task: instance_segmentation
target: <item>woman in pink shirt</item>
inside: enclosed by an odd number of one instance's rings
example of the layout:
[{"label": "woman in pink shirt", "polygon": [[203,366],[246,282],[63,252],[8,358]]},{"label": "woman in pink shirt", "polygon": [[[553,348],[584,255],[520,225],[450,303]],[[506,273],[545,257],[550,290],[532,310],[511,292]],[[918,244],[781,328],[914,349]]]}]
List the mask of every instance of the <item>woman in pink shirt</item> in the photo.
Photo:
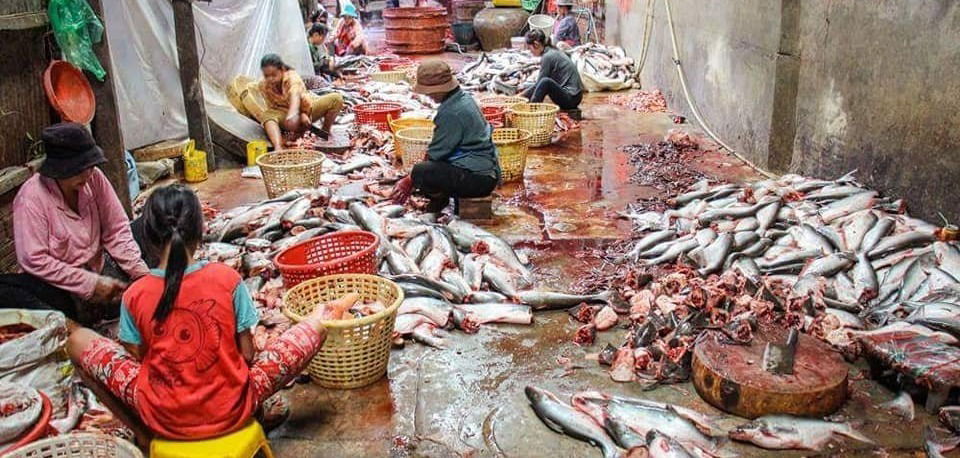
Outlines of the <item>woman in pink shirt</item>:
[{"label": "woman in pink shirt", "polygon": [[[106,254],[132,280],[148,274],[148,267],[141,258],[141,252],[131,232],[130,223],[114,190],[98,166],[107,162],[102,151],[86,128],[77,123],[59,123],[44,129],[41,139],[47,156],[38,173],[24,183],[17,194],[13,204],[14,241],[18,263],[23,273],[0,276],[0,308],[61,309],[69,318],[83,322],[104,313],[91,313],[94,305],[116,304],[126,287],[125,282],[104,274]],[[118,307],[111,307],[109,315],[116,315]]]}]

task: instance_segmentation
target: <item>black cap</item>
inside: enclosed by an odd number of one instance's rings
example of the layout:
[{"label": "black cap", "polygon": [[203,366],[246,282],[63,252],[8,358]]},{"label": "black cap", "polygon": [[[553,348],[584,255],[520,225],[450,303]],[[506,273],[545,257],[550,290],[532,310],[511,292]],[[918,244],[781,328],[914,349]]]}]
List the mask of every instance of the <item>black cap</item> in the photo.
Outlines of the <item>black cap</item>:
[{"label": "black cap", "polygon": [[78,175],[87,169],[107,162],[102,150],[96,143],[88,129],[79,123],[65,122],[52,125],[44,129],[41,136],[46,156],[44,161],[40,168],[39,173],[44,176],[57,179],[69,178]]}]

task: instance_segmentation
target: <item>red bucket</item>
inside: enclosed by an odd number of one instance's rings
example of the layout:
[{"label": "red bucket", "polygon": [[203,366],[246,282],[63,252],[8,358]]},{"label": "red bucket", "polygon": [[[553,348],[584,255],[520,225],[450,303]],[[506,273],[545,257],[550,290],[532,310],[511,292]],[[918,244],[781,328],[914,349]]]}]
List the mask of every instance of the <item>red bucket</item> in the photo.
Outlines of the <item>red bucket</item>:
[{"label": "red bucket", "polygon": [[397,57],[399,58],[393,58],[385,59],[379,62],[378,66],[380,71],[393,71],[398,69],[404,67],[415,65],[415,62],[410,59]]},{"label": "red bucket", "polygon": [[385,131],[389,131],[389,119],[399,119],[403,109],[401,104],[389,102],[372,102],[359,104],[354,107],[354,112],[356,116],[356,123],[361,124],[374,125],[379,129]]},{"label": "red bucket", "polygon": [[486,105],[481,107],[482,114],[491,124],[498,123],[502,126],[505,122],[506,108],[501,106],[491,105]]},{"label": "red bucket", "polygon": [[278,254],[274,261],[282,276],[285,288],[289,289],[304,281],[328,275],[351,273],[364,274],[377,274],[376,254],[379,244],[379,237],[373,233],[362,231],[341,231],[310,239],[295,245]]}]

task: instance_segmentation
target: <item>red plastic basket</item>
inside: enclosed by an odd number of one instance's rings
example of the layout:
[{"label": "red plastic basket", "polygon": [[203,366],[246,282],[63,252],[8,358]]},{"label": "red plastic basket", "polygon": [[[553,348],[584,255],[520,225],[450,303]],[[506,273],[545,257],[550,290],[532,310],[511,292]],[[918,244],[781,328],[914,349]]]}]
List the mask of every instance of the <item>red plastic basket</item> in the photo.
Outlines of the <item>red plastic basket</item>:
[{"label": "red plastic basket", "polygon": [[295,245],[278,254],[274,261],[282,276],[285,288],[289,289],[304,281],[328,275],[352,273],[376,275],[376,254],[379,244],[378,235],[364,231],[342,231],[310,239]]},{"label": "red plastic basket", "polygon": [[393,58],[385,59],[379,62],[378,66],[380,71],[393,71],[398,69],[402,67],[407,67],[416,64],[412,59],[397,57],[399,58]]},{"label": "red plastic basket", "polygon": [[359,104],[354,107],[354,112],[356,116],[356,122],[360,124],[374,125],[379,129],[385,131],[389,131],[389,119],[399,119],[403,109],[401,104],[389,102],[371,102]]},{"label": "red plastic basket", "polygon": [[505,122],[506,108],[501,106],[493,105],[486,105],[481,107],[482,114],[489,122],[494,123],[500,123],[501,127]]}]

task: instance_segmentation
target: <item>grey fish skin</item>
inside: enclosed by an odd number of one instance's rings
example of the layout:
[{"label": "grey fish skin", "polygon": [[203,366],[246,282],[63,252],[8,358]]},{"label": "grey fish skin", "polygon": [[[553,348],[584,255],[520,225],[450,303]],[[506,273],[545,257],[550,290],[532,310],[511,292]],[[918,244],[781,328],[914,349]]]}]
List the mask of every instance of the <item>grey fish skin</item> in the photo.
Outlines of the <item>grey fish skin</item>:
[{"label": "grey fish skin", "polygon": [[914,258],[933,252],[933,247],[929,245],[923,247],[906,249],[892,253],[886,256],[872,261],[872,264],[875,270],[878,270],[898,264],[910,258]]},{"label": "grey fish skin", "polygon": [[378,236],[383,244],[389,239],[385,232],[385,218],[375,212],[365,205],[359,202],[352,202],[348,207],[350,216],[355,220],[358,225]]},{"label": "grey fish skin", "polygon": [[351,214],[348,210],[338,209],[329,207],[324,211],[324,215],[327,219],[338,223],[355,225],[359,224],[359,221],[355,220]]},{"label": "grey fish skin", "polygon": [[714,196],[722,191],[729,190],[736,192],[738,188],[732,184],[726,184],[705,190],[693,191],[686,193],[680,195],[668,202],[674,207],[677,207],[685,205],[690,202],[698,199],[702,199],[706,200],[707,197]]},{"label": "grey fish skin", "polygon": [[485,304],[457,305],[457,309],[466,313],[468,318],[473,320],[476,324],[495,323],[522,324],[531,324],[533,320],[532,310],[531,306],[511,303],[489,303]]},{"label": "grey fish skin", "polygon": [[847,245],[847,249],[855,252],[859,252],[862,243],[866,235],[876,224],[878,220],[876,214],[872,211],[864,211],[855,215],[843,225],[843,235]]},{"label": "grey fish skin", "polygon": [[695,239],[691,239],[683,242],[679,241],[673,245],[661,255],[653,259],[644,262],[648,265],[655,265],[676,260],[681,255],[699,246],[701,244]]},{"label": "grey fish skin", "polygon": [[846,198],[864,191],[864,189],[857,186],[831,186],[823,188],[815,192],[810,193],[804,196],[805,199],[812,200],[836,200]]},{"label": "grey fish skin", "polygon": [[802,224],[799,226],[794,226],[791,231],[800,248],[804,250],[818,250],[825,254],[829,254],[836,251],[832,243],[822,234],[809,224]]},{"label": "grey fish skin", "polygon": [[427,251],[430,247],[431,241],[430,235],[426,233],[421,233],[409,239],[404,246],[404,250],[413,261],[419,265],[427,253]]},{"label": "grey fish skin", "polygon": [[732,264],[732,268],[740,272],[749,280],[754,284],[759,283],[763,274],[757,266],[753,259],[747,258],[739,258]]},{"label": "grey fish skin", "polygon": [[441,280],[454,287],[458,288],[463,297],[467,297],[471,293],[472,289],[467,283],[460,271],[456,269],[445,269],[441,275]]},{"label": "grey fish skin", "polygon": [[444,340],[436,335],[437,330],[436,326],[431,323],[424,323],[414,328],[410,336],[416,341],[421,343],[438,349],[442,349],[446,348],[446,344]]},{"label": "grey fish skin", "polygon": [[733,239],[732,250],[741,250],[753,244],[759,240],[760,236],[756,232],[750,231],[742,231],[733,233]]},{"label": "grey fish skin", "polygon": [[935,262],[935,256],[932,254],[926,254],[916,259],[909,267],[904,274],[897,298],[898,301],[906,301],[917,291],[926,279],[928,272],[934,268]]},{"label": "grey fish skin", "polygon": [[295,225],[293,224],[297,221],[303,220],[310,209],[312,205],[312,200],[307,196],[305,196],[293,201],[280,218],[281,227],[288,230]]},{"label": "grey fish skin", "polygon": [[401,249],[391,242],[386,242],[387,251],[386,260],[391,270],[395,275],[406,274],[413,274],[420,273],[420,270],[416,263]]},{"label": "grey fish skin", "polygon": [[469,286],[470,290],[475,291],[479,290],[482,284],[482,276],[484,260],[479,257],[481,256],[474,253],[470,253],[462,258],[461,267],[464,279]]},{"label": "grey fish skin", "polygon": [[763,234],[776,222],[781,206],[781,202],[778,200],[758,210],[756,217],[758,224],[756,231],[759,234]]},{"label": "grey fish skin", "polygon": [[694,455],[688,452],[685,447],[671,437],[654,429],[648,432],[646,436],[648,454],[650,458],[694,458]]},{"label": "grey fish skin", "polygon": [[430,227],[431,240],[435,249],[440,249],[446,257],[456,264],[459,264],[459,253],[456,246],[446,230],[436,227]]},{"label": "grey fish skin", "polygon": [[521,260],[517,252],[507,243],[498,237],[494,236],[480,236],[476,240],[486,243],[488,248],[489,256],[498,260],[504,264],[504,266],[518,273],[519,275],[519,284],[526,286],[532,286],[533,280],[532,275],[530,271]]},{"label": "grey fish skin", "polygon": [[551,429],[558,433],[567,435],[576,439],[587,442],[601,449],[605,458],[617,458],[619,454],[616,445],[611,441],[603,430],[590,417],[562,402],[551,392],[531,386],[525,387],[525,393],[536,415]]},{"label": "grey fish skin", "polygon": [[772,239],[766,238],[762,238],[751,245],[739,252],[744,256],[754,258],[759,256],[763,254],[773,243]]},{"label": "grey fish skin", "polygon": [[828,277],[847,269],[853,264],[853,258],[851,254],[847,253],[835,253],[816,259],[805,266],[800,275],[801,277],[808,276],[816,277],[821,276]]},{"label": "grey fish skin", "polygon": [[879,408],[893,412],[907,421],[913,421],[915,414],[915,409],[913,400],[910,394],[906,392],[900,392],[895,398],[890,401],[883,403],[878,406]]},{"label": "grey fish skin", "polygon": [[933,233],[922,231],[913,231],[886,237],[879,241],[868,253],[871,258],[875,258],[893,251],[919,244],[922,244],[934,241],[935,237]]},{"label": "grey fish skin", "polygon": [[824,207],[820,211],[820,216],[824,223],[828,224],[834,220],[842,217],[847,216],[859,211],[871,208],[875,204],[878,193],[874,191],[868,191],[856,194],[830,204]]},{"label": "grey fish skin", "polygon": [[452,295],[446,296],[441,292],[418,284],[401,282],[396,282],[404,292],[404,297],[426,297],[441,300],[448,300],[452,299]]},{"label": "grey fish skin", "polygon": [[865,234],[859,247],[861,251],[869,252],[895,227],[895,219],[888,217],[883,217],[878,220],[869,231]]},{"label": "grey fish skin", "polygon": [[739,426],[730,431],[729,436],[733,440],[752,443],[762,448],[775,450],[794,449],[819,450],[823,448],[833,436],[838,435],[873,445],[873,441],[855,430],[848,423],[836,423],[813,419],[794,417],[786,415],[770,415],[760,417],[752,421]]},{"label": "grey fish skin", "polygon": [[788,252],[771,260],[763,259],[757,260],[756,264],[761,269],[769,269],[792,264],[799,262],[803,262],[809,259],[820,256],[822,252],[818,250],[803,250]]},{"label": "grey fish skin", "polygon": [[458,289],[451,286],[445,282],[430,278],[423,275],[415,274],[406,274],[402,275],[395,275],[388,278],[395,282],[404,282],[417,284],[440,292],[449,297],[452,302],[460,304],[463,300],[463,296],[460,297]]},{"label": "grey fish skin", "polygon": [[670,230],[662,230],[648,234],[638,241],[628,253],[623,256],[624,259],[631,259],[634,263],[638,261],[640,253],[648,249],[661,242],[672,238],[676,235],[676,231]]},{"label": "grey fish skin", "polygon": [[722,266],[733,246],[733,235],[729,233],[724,233],[717,237],[704,251],[704,256],[707,264],[697,272],[702,276],[706,276],[719,270]]},{"label": "grey fish skin", "polygon": [[505,302],[509,299],[502,294],[490,291],[473,291],[467,298],[467,302],[474,304],[497,303]]},{"label": "grey fish skin", "polygon": [[756,204],[748,206],[732,208],[725,208],[707,211],[701,214],[698,218],[699,222],[703,225],[707,224],[715,220],[725,218],[741,218],[754,215],[761,208],[780,199],[771,197],[772,198],[765,198]]},{"label": "grey fish skin", "polygon": [[960,278],[960,250],[954,245],[944,242],[934,242],[932,248],[939,266],[943,270],[956,278]]},{"label": "grey fish skin", "polygon": [[578,295],[555,292],[543,291],[519,291],[517,297],[521,303],[532,306],[534,310],[552,310],[571,307],[583,303],[606,303],[610,301],[612,293],[609,291],[592,295]]},{"label": "grey fish skin", "polygon": [[448,323],[453,306],[449,303],[445,301],[426,297],[415,297],[411,298],[405,298],[396,312],[399,315],[415,313],[422,315],[428,318],[438,326],[443,328]]},{"label": "grey fish skin", "polygon": [[488,282],[492,288],[503,294],[509,298],[516,298],[518,294],[516,285],[511,274],[499,266],[492,262],[484,264],[482,276]]},{"label": "grey fish skin", "polygon": [[855,295],[859,303],[864,303],[879,294],[879,282],[875,271],[865,253],[861,252],[857,256],[857,261],[852,271],[853,277],[852,278],[855,290]]}]

